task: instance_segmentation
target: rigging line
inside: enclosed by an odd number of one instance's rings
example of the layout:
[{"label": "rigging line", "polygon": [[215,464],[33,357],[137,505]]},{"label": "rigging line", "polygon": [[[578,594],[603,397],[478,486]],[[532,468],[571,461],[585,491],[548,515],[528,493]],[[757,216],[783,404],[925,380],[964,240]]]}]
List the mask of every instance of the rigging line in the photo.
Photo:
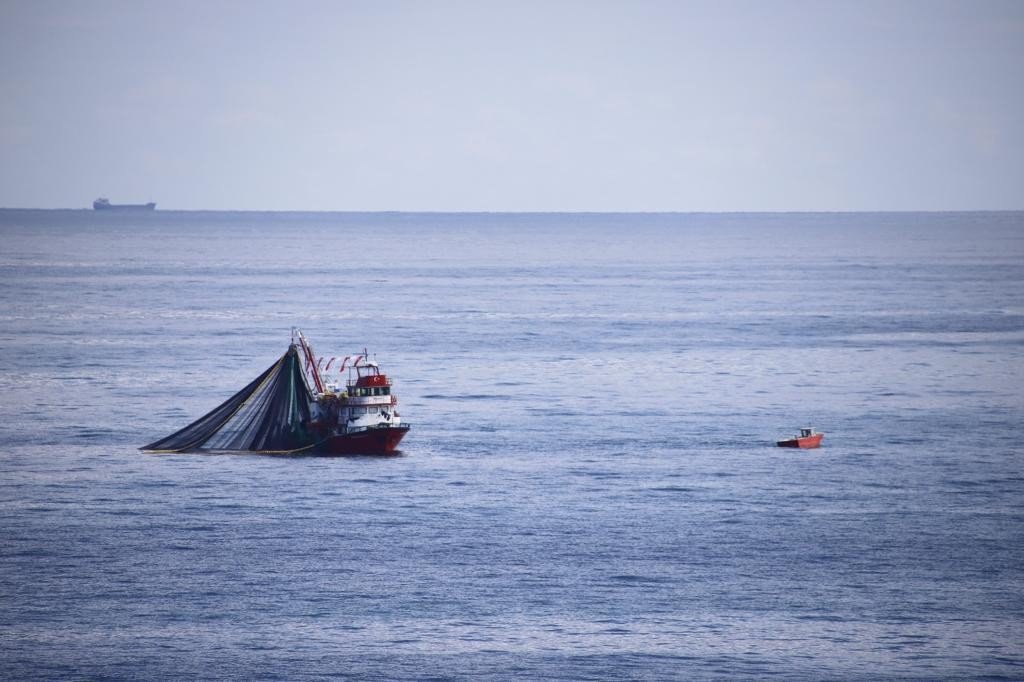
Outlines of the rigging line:
[{"label": "rigging line", "polygon": [[312,449],[317,447],[329,441],[329,437],[313,444],[290,450],[258,450],[248,451],[250,452],[262,454],[292,454]]}]

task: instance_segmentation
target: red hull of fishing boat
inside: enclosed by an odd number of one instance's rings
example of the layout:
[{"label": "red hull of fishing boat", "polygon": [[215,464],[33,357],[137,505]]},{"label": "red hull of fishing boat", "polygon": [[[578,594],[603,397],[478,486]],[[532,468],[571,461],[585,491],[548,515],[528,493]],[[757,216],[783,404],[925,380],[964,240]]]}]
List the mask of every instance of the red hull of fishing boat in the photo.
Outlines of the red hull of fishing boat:
[{"label": "red hull of fishing boat", "polygon": [[380,455],[394,454],[399,443],[409,430],[409,426],[371,428],[354,433],[329,437],[318,449],[323,452],[330,454],[348,455],[353,454]]},{"label": "red hull of fishing boat", "polygon": [[799,437],[776,442],[778,447],[786,447],[807,449],[816,448],[820,446],[824,434],[817,433],[810,436],[804,437]]}]

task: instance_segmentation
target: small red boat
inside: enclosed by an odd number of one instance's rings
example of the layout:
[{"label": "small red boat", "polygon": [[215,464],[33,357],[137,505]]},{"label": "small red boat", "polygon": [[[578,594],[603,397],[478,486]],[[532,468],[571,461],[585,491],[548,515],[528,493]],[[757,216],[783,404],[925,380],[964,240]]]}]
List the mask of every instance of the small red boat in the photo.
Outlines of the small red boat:
[{"label": "small red boat", "polygon": [[776,443],[778,447],[786,447],[806,449],[816,448],[820,446],[824,433],[816,432],[810,427],[800,429],[799,435],[789,439],[781,440]]}]

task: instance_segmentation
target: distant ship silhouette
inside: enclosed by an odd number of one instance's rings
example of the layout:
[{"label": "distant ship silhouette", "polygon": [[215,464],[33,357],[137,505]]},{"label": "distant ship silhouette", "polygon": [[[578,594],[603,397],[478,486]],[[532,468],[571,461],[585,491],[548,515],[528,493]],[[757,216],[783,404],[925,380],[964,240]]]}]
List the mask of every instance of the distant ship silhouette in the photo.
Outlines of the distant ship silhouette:
[{"label": "distant ship silhouette", "polygon": [[100,197],[93,202],[93,206],[94,210],[154,210],[156,205],[153,201],[145,204],[113,204],[106,198]]}]

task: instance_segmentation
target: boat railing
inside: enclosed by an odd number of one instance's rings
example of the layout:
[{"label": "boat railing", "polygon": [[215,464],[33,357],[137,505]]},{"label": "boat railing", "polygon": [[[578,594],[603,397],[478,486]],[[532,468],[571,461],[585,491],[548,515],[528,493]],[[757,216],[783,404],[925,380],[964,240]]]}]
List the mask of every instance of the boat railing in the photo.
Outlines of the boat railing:
[{"label": "boat railing", "polygon": [[350,434],[358,433],[386,428],[408,428],[412,425],[409,422],[403,421],[398,424],[384,423],[348,428],[345,433]]}]

